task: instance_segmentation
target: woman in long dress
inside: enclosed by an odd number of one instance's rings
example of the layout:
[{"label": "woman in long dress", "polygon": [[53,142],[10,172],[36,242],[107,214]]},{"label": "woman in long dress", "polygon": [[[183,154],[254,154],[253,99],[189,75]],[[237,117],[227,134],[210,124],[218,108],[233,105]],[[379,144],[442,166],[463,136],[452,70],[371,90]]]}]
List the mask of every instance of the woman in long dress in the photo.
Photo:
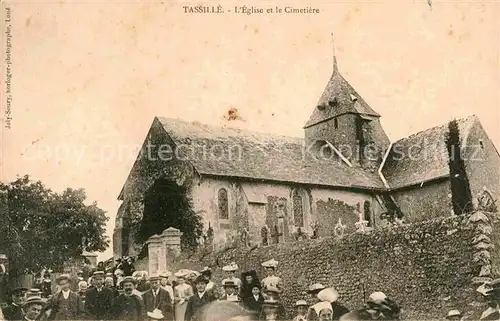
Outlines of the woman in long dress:
[{"label": "woman in long dress", "polygon": [[194,293],[192,286],[186,283],[185,276],[183,275],[176,275],[177,279],[177,284],[174,289],[175,305],[175,321],[184,321],[184,317],[187,305],[188,300]]}]

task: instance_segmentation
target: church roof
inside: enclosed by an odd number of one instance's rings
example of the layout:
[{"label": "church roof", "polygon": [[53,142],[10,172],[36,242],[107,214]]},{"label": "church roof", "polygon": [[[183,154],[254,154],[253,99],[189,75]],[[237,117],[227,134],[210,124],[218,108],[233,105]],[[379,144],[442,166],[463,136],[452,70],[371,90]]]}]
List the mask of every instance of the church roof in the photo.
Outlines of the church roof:
[{"label": "church roof", "polygon": [[[448,122],[446,124],[428,129],[401,139],[393,143],[390,151],[382,169],[382,173],[387,181],[391,190],[418,184],[432,180],[449,176],[448,155],[445,141],[448,130]],[[466,145],[466,140],[475,121],[479,121],[475,115],[469,117],[457,120],[462,141],[462,147]]]},{"label": "church roof", "polygon": [[333,73],[310,118],[305,125],[304,129],[318,123],[323,122],[345,113],[354,113],[376,117],[380,117],[380,115],[374,111],[344,78],[337,69],[337,65],[335,63]]},{"label": "church roof", "polygon": [[377,174],[366,172],[362,168],[350,167],[339,161],[321,158],[314,158],[308,154],[305,145],[304,139],[254,132],[228,127],[219,127],[167,118],[157,117],[165,130],[177,146],[183,145],[192,148],[184,148],[178,149],[185,152],[182,156],[187,158],[199,174],[206,175],[245,178],[255,180],[271,181],[351,188],[372,189],[384,189],[383,183]]}]

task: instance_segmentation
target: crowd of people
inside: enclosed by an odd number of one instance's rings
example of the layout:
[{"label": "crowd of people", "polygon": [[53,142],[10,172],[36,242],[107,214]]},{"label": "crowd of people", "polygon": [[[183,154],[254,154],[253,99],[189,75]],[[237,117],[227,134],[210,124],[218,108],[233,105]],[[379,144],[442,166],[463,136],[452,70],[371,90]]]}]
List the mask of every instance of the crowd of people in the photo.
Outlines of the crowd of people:
[{"label": "crowd of people", "polygon": [[[298,321],[399,320],[402,309],[382,292],[373,292],[363,307],[351,311],[339,301],[339,295],[335,288],[316,283],[305,289],[309,296],[296,302],[294,311],[286,311],[281,299],[285,286],[282,279],[276,273],[278,262],[272,259],[262,263],[267,275],[260,281],[256,271],[248,271],[241,274],[241,278],[237,278],[238,265],[233,262],[221,268],[227,275],[219,285],[212,281],[212,271],[208,266],[199,271],[183,269],[173,274],[168,271],[149,277],[145,271],[127,271],[127,276],[98,269],[93,272],[90,280],[83,280],[77,277],[78,290],[72,290],[72,279],[67,275],[62,275],[56,278],[57,291],[44,299],[42,289],[33,289],[17,288],[12,291],[12,302],[8,307],[3,309],[3,320],[11,321],[16,320],[30,321],[41,320],[131,320],[135,321],[154,320],[199,321],[231,319],[238,314],[241,320],[259,320],[280,321],[289,320]],[[478,290],[489,303],[489,309],[481,315],[481,320],[499,320],[500,279],[483,285]],[[463,314],[457,310],[451,310],[446,318],[452,320],[463,320]]]}]

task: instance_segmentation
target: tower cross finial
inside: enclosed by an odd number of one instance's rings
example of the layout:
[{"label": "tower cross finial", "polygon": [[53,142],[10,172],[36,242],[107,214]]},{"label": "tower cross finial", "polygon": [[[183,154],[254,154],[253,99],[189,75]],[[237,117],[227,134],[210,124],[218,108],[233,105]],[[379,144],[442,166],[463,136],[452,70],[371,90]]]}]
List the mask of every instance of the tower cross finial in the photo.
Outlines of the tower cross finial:
[{"label": "tower cross finial", "polygon": [[332,41],[332,47],[333,63],[333,71],[337,71],[338,70],[336,57],[335,52],[334,35],[332,31],[331,35]]}]

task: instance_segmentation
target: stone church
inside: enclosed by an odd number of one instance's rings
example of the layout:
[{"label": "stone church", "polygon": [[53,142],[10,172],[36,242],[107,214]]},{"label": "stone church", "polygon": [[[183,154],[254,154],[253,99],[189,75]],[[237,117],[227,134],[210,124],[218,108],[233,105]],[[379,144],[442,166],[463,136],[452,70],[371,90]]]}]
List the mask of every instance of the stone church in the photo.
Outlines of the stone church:
[{"label": "stone church", "polygon": [[[286,137],[226,127],[218,127],[155,116],[140,153],[119,195],[122,203],[117,214],[113,238],[114,256],[136,255],[140,245],[134,244],[133,237],[137,222],[141,220],[147,199],[156,193],[166,193],[161,187],[170,184],[186,186],[195,211],[201,215],[205,231],[210,230],[215,245],[225,243],[237,233],[246,233],[253,244],[291,242],[301,237],[333,236],[338,226],[348,233],[360,228],[377,228],[383,226],[396,217],[407,223],[452,214],[450,179],[445,139],[448,129],[448,124],[426,130],[391,143],[380,123],[380,117],[340,73],[334,58],[333,73],[304,127],[304,138]],[[500,193],[499,179],[500,156],[475,115],[458,121],[467,174],[473,195],[487,194],[494,201]]]}]

